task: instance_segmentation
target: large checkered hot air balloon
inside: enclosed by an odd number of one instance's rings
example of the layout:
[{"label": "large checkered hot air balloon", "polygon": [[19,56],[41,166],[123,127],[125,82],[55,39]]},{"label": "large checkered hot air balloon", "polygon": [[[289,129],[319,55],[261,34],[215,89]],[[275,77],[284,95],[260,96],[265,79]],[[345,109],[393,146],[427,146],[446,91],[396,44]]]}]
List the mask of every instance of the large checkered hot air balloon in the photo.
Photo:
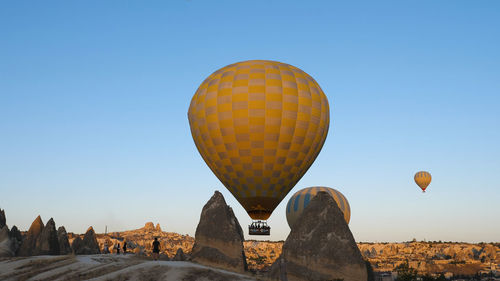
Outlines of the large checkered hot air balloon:
[{"label": "large checkered hot air balloon", "polygon": [[[198,150],[208,166],[245,209],[253,220],[267,220],[275,208],[302,177],[311,165],[319,153],[327,136],[329,125],[329,107],[327,99],[317,82],[305,72],[293,66],[275,61],[252,60],[232,64],[217,70],[204,80],[192,98],[188,113],[192,136]],[[259,227],[249,229],[251,234],[270,233]]]}]

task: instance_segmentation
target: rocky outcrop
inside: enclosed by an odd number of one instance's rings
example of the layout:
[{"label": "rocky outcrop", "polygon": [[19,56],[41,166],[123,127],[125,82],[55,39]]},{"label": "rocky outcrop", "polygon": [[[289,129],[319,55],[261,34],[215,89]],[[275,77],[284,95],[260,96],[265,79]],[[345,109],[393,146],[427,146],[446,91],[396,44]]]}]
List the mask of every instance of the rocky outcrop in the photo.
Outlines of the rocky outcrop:
[{"label": "rocky outcrop", "polygon": [[6,219],[4,210],[0,209],[0,257],[10,257],[14,256],[16,251],[16,247],[14,239],[11,238],[11,235],[7,225],[6,224]]},{"label": "rocky outcrop", "polygon": [[[141,255],[143,254],[150,255],[152,252],[152,243],[154,238],[158,238],[160,245],[160,255],[164,254],[170,257],[174,257],[178,249],[181,247],[184,253],[190,253],[194,244],[194,237],[187,235],[182,235],[177,233],[160,231],[152,231],[146,230],[142,227],[138,229],[119,232],[113,232],[103,236],[98,235],[97,239],[100,245],[104,245],[107,240],[109,246],[119,243],[124,239],[127,241],[130,251]],[[119,240],[115,238],[122,238]]]},{"label": "rocky outcrop", "polygon": [[78,255],[100,254],[100,250],[99,245],[96,238],[95,232],[92,227],[89,227],[82,240],[78,241],[77,240],[78,236],[73,242],[73,245],[72,245],[74,253]]},{"label": "rocky outcrop", "polygon": [[59,246],[59,251],[61,255],[71,254],[72,252],[71,246],[70,246],[67,233],[64,227],[65,226],[60,226],[57,231],[57,235]]},{"label": "rocky outcrop", "polygon": [[71,244],[71,246],[73,254],[81,253],[80,252],[82,247],[82,243],[83,243],[81,238],[79,237],[81,236],[76,236],[73,240]]},{"label": "rocky outcrop", "polygon": [[51,218],[47,223],[43,229],[39,237],[37,238],[35,252],[34,254],[39,255],[59,255],[59,244],[58,237],[53,218]]},{"label": "rocky outcrop", "polygon": [[245,254],[247,259],[248,269],[252,271],[257,270],[264,270],[270,266],[281,254],[282,250],[282,246],[284,241],[262,241],[248,240],[244,242],[244,246]]},{"label": "rocky outcrop", "polygon": [[23,240],[18,253],[19,256],[30,256],[36,254],[36,245],[38,238],[42,232],[44,225],[42,221],[40,216],[39,215],[31,225],[24,239]]},{"label": "rocky outcrop", "polygon": [[17,253],[21,245],[23,239],[22,236],[21,232],[18,230],[17,226],[14,225],[10,231],[10,235],[13,245],[13,249],[15,254],[17,255]]},{"label": "rocky outcrop", "polygon": [[6,219],[4,210],[0,209],[0,229],[2,229],[5,225],[6,227]]},{"label": "rocky outcrop", "polygon": [[172,260],[175,261],[184,261],[188,260],[187,256],[184,253],[182,249],[183,248],[179,248],[176,253]]},{"label": "rocky outcrop", "polygon": [[10,237],[16,239],[20,243],[22,240],[22,235],[20,231],[18,230],[17,226],[14,225],[10,231]]},{"label": "rocky outcrop", "polygon": [[144,227],[143,229],[146,230],[151,231],[155,231],[155,228],[153,222],[147,222]]},{"label": "rocky outcrop", "polygon": [[298,280],[324,280],[341,279],[347,281],[367,281],[367,271],[365,263],[341,211],[331,196],[324,192],[319,192],[311,201],[297,221],[291,231],[283,246],[283,250],[281,255],[271,268],[270,276],[275,279],[285,279],[289,281]]},{"label": "rocky outcrop", "polygon": [[162,230],[159,223],[158,222],[155,228],[156,231],[158,232],[162,232]]},{"label": "rocky outcrop", "polygon": [[15,251],[13,242],[10,236],[10,233],[8,228],[5,224],[0,230],[0,257],[11,257],[15,255]]},{"label": "rocky outcrop", "polygon": [[221,193],[216,191],[209,201],[205,205],[202,210],[199,223],[196,230],[195,237],[195,242],[191,254],[191,260],[202,264],[238,272],[244,272],[247,268],[246,260],[243,245],[244,238],[242,229],[232,210],[226,203]]}]

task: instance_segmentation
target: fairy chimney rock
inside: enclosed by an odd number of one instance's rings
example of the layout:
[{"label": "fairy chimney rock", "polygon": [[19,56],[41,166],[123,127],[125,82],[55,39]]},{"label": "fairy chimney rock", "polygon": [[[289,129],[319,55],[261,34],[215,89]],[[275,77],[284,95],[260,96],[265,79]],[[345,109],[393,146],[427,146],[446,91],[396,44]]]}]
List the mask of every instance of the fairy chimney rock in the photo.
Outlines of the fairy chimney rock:
[{"label": "fairy chimney rock", "polygon": [[341,211],[331,196],[324,192],[319,192],[310,202],[292,228],[284,244],[282,253],[279,259],[272,265],[270,273],[271,277],[277,279],[286,279],[290,281],[299,280],[334,280],[339,279],[347,281],[367,281],[367,271],[365,263]]},{"label": "fairy chimney rock", "polygon": [[51,218],[45,226],[37,239],[36,244],[35,251],[37,255],[59,255],[59,244],[58,237],[53,218]]},{"label": "fairy chimney rock", "polygon": [[0,229],[2,229],[5,225],[6,227],[6,218],[4,210],[0,209]]},{"label": "fairy chimney rock", "polygon": [[226,203],[223,196],[218,190],[213,195],[203,208],[200,216],[200,220],[195,233],[195,242],[191,254],[192,261],[209,266],[216,267],[232,271],[240,272],[244,272],[247,268],[246,260],[243,247],[244,238],[242,229],[232,210]]},{"label": "fairy chimney rock", "polygon": [[23,240],[18,253],[19,256],[30,256],[36,254],[36,243],[38,238],[42,232],[44,225],[40,216],[38,216],[33,222],[30,227],[24,239]]},{"label": "fairy chimney rock", "polygon": [[83,238],[79,241],[75,239],[73,242],[73,249],[75,254],[89,255],[90,254],[100,254],[100,250],[99,245],[96,238],[95,232],[92,227],[93,226],[89,227]]},{"label": "fairy chimney rock", "polygon": [[15,252],[13,240],[10,237],[9,229],[5,224],[4,226],[0,228],[0,257],[11,257],[15,255]]},{"label": "fairy chimney rock", "polygon": [[59,244],[60,254],[64,255],[69,254],[71,254],[72,250],[70,246],[67,233],[64,226],[60,226],[57,231],[57,235]]}]

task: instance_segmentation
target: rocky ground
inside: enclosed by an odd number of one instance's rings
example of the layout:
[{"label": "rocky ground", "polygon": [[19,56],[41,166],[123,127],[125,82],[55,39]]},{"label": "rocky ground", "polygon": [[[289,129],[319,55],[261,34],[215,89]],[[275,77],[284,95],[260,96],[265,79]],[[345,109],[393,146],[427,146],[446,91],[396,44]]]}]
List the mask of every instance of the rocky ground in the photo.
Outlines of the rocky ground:
[{"label": "rocky ground", "polygon": [[[407,261],[410,267],[417,269],[420,274],[433,274],[445,272],[450,272],[455,275],[474,275],[479,272],[500,271],[500,243],[480,243],[476,244],[452,242],[418,242],[397,243],[359,243],[357,244],[364,258],[370,262],[373,267],[374,271],[393,271],[399,265]],[[265,269],[272,264],[281,253],[283,242],[263,241],[246,241],[244,244],[248,264],[250,269]]]},{"label": "rocky ground", "polygon": [[[106,242],[111,252],[114,252],[114,246],[119,243],[122,248],[124,242],[127,242],[128,252],[135,253],[139,255],[150,255],[152,251],[152,243],[155,237],[160,241],[161,254],[165,255],[173,259],[179,248],[185,253],[190,253],[194,243],[194,238],[188,235],[183,235],[176,233],[163,231],[158,223],[155,228],[152,222],[147,222],[144,227],[134,230],[119,232],[115,232],[104,234],[97,234],[96,238],[102,251]],[[70,244],[75,239],[76,235],[72,233],[68,233]]]},{"label": "rocky ground", "polygon": [[[407,242],[405,243],[361,243],[357,244],[364,258],[372,264],[374,271],[393,271],[399,265],[407,261],[411,267],[415,268],[422,274],[429,274],[445,272],[451,272],[455,275],[473,275],[481,271],[486,272],[492,269],[500,271],[500,243],[484,243],[480,244],[441,242]],[[194,243],[194,238],[188,235],[181,235],[176,233],[159,231],[149,223],[145,227],[135,230],[111,233],[107,235],[97,233],[97,239],[102,249],[106,239],[111,247],[116,243],[122,243],[127,240],[131,251],[147,256],[151,254],[151,241],[157,236],[161,242],[163,255],[173,258],[180,247],[184,253],[190,253]],[[243,242],[248,268],[253,271],[267,270],[274,261],[278,258],[282,251],[283,241],[260,241],[251,240]],[[70,240],[74,239],[75,234],[69,234]]]},{"label": "rocky ground", "polygon": [[[301,268],[310,264],[307,259],[328,248],[328,252],[323,255],[323,260],[336,256],[341,241],[331,241],[326,238],[346,234],[356,255],[368,261],[375,272],[394,272],[396,268],[404,263],[417,270],[420,275],[447,274],[447,276],[500,275],[500,243],[480,243],[476,244],[448,242],[361,243],[355,243],[346,224],[342,233],[338,233],[340,221],[322,231],[320,226],[328,225],[332,217],[343,218],[335,211],[322,221],[310,220],[316,224],[292,231],[286,241],[244,241],[241,227],[221,196],[216,192],[204,208],[197,228],[198,254],[194,237],[163,231],[159,224],[147,223],[141,228],[128,231],[98,234],[90,226],[85,234],[67,233],[62,225],[56,230],[55,222],[51,219],[44,225],[39,215],[35,220],[28,231],[20,232],[14,225],[10,230],[6,224],[5,213],[0,208],[0,280],[48,280],[52,279],[65,280],[76,280],[98,278],[113,273],[112,277],[97,280],[128,280],[124,276],[148,276],[149,270],[163,276],[170,271],[169,279],[173,274],[171,268],[186,263],[170,263],[170,261],[192,261],[214,268],[219,268],[242,273],[245,267],[256,276],[273,276],[278,265],[280,272],[292,272],[294,268]],[[150,265],[151,243],[157,237],[161,246],[160,263]],[[119,244],[122,248],[127,241],[129,255],[89,255],[103,253],[106,245],[113,254],[114,246]],[[217,214],[219,221],[224,222],[223,232],[214,236],[211,222]],[[339,260],[325,261],[325,268],[329,269],[331,264],[339,265],[346,259],[345,255]],[[306,260],[305,264],[288,266],[283,261],[291,261],[294,257],[297,261]],[[314,241],[323,241],[319,248],[306,253],[307,248],[319,246]],[[218,276],[219,270],[214,273],[205,267],[207,276]],[[317,210],[325,210],[326,202],[322,202]],[[311,237],[311,229],[318,230],[316,237]],[[204,280],[224,280],[224,276]],[[278,261],[280,255],[290,256]],[[201,269],[188,263],[195,271]],[[49,277],[44,277],[45,271],[51,272]],[[324,212],[309,216],[316,218]],[[316,274],[313,267],[307,272]]]},{"label": "rocky ground", "polygon": [[476,244],[449,242],[420,242],[414,241],[403,243],[357,243],[363,255],[372,265],[375,271],[393,271],[395,267],[407,261],[410,267],[417,269],[420,274],[428,274],[450,272],[455,276],[460,275],[474,275],[478,273],[487,273],[491,271],[500,271],[500,243],[480,243]]},{"label": "rocky ground", "polygon": [[168,261],[153,261],[148,258],[138,257],[134,255],[102,255],[87,255],[75,256],[71,255],[61,256],[41,256],[0,259],[0,280],[10,281],[27,280],[36,280],[40,281],[49,280],[69,281],[74,280],[89,280],[102,281],[111,280],[116,281],[125,280],[129,281],[150,280],[175,280],[192,281],[219,280],[223,281],[238,280],[258,280],[251,276],[238,274],[222,270],[211,268],[190,262]]}]

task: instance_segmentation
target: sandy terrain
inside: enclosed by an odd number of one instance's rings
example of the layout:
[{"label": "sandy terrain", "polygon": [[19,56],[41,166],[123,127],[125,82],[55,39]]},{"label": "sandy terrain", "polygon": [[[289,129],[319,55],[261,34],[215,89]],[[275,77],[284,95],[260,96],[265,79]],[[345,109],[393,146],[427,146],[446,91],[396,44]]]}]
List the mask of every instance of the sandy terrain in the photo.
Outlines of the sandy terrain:
[{"label": "sandy terrain", "polygon": [[98,281],[113,280],[122,281],[163,280],[179,280],[192,281],[197,280],[201,281],[210,280],[258,280],[249,276],[241,275],[226,271],[207,267],[189,262],[161,261],[153,261],[149,259],[137,257],[133,255],[93,255],[89,256],[41,256],[22,258],[13,258],[0,260],[0,280],[62,280],[93,280]]}]

